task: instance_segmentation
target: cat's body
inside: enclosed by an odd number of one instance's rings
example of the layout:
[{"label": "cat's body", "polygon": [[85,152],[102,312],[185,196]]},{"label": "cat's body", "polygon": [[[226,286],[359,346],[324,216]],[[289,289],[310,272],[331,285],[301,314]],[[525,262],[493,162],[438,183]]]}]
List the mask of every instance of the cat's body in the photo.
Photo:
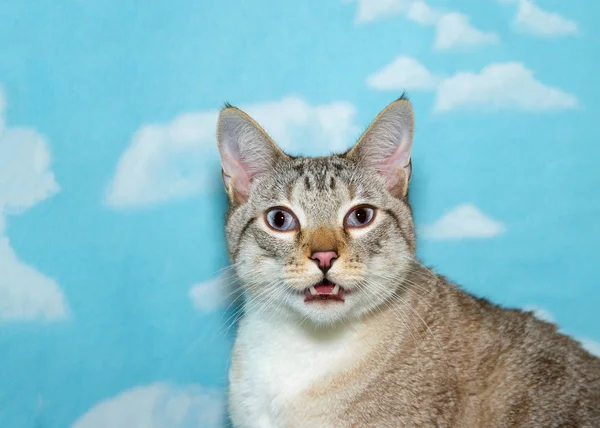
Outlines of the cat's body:
[{"label": "cat's body", "polygon": [[[503,310],[483,300],[474,298],[424,269],[414,278],[420,280],[421,291],[404,294],[405,302],[397,301],[365,320],[327,333],[300,326],[266,310],[260,314],[250,307],[241,324],[233,355],[231,370],[230,410],[235,427],[288,428],[345,427],[385,428],[410,427],[597,427],[600,420],[600,361],[591,356],[570,338],[556,333],[555,326],[539,320],[530,313]],[[406,310],[408,304],[414,311]]]},{"label": "cat's body", "polygon": [[231,361],[229,408],[235,428],[490,427],[600,427],[600,360],[587,353],[577,342],[557,332],[556,327],[519,310],[505,310],[472,296],[421,266],[415,258],[415,238],[410,207],[406,198],[410,167],[410,144],[412,140],[412,111],[407,101],[401,99],[382,112],[355,147],[344,155],[315,159],[291,158],[279,151],[258,125],[240,111],[229,107],[220,115],[219,138],[225,181],[231,201],[226,228],[229,250],[246,297],[245,314],[241,321]]}]

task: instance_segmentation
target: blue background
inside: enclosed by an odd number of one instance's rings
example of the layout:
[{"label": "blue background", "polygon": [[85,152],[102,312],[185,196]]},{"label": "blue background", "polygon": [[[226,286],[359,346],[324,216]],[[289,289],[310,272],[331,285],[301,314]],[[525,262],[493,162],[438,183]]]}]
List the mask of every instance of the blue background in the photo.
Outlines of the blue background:
[{"label": "blue background", "polygon": [[600,289],[596,279],[600,225],[598,118],[600,114],[600,31],[597,25],[600,3],[587,1],[535,0],[428,1],[429,8],[414,0],[306,0],[299,2],[225,0],[220,2],[83,0],[33,1],[0,3],[0,136],[0,426],[4,428],[191,427],[223,427],[223,394],[236,313],[229,305],[223,221],[225,206],[213,134],[215,113],[226,100],[249,110],[285,148],[299,153],[320,154],[351,145],[381,108],[407,89],[415,108],[417,125],[413,150],[414,175],[411,196],[420,233],[419,254],[424,261],[471,291],[506,305],[531,309],[543,318],[553,320],[593,352],[600,353]]}]

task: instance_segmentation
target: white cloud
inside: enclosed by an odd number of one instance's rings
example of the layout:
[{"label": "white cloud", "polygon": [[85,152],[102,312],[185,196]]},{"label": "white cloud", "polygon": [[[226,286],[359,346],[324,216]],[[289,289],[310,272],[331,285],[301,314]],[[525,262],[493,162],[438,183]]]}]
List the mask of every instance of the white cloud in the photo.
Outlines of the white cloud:
[{"label": "white cloud", "polygon": [[74,423],[71,428],[194,428],[198,427],[209,428],[221,428],[225,421],[225,407],[223,395],[220,391],[209,390],[198,386],[180,386],[163,383],[155,383],[148,385],[133,388],[97,404]]},{"label": "white cloud", "polygon": [[504,3],[518,3],[517,10],[514,21],[514,25],[517,30],[523,32],[546,38],[578,34],[579,29],[576,22],[553,12],[546,11],[539,7],[531,0],[498,0]]},{"label": "white cloud", "polygon": [[0,236],[0,321],[35,320],[57,321],[66,318],[69,312],[65,298],[55,281],[44,276],[18,259],[10,245],[8,238]]},{"label": "white cloud", "polygon": [[39,273],[33,268],[18,259],[6,235],[6,215],[17,215],[46,199],[55,195],[60,189],[50,168],[50,154],[46,140],[32,129],[7,127],[4,117],[5,103],[3,95],[0,90],[0,322],[37,319],[46,320],[63,320],[68,314],[68,307],[64,296],[55,282]]},{"label": "white cloud", "polygon": [[467,16],[459,13],[447,13],[442,15],[436,24],[436,36],[434,44],[434,48],[438,50],[446,50],[460,48],[464,49],[484,45],[494,44],[499,42],[499,38],[497,34],[480,30],[471,25]]},{"label": "white cloud", "polygon": [[600,342],[595,341],[587,339],[580,339],[579,341],[586,350],[593,355],[600,358]]},{"label": "white cloud", "polygon": [[56,194],[60,189],[50,168],[50,153],[45,139],[34,131],[29,129],[13,128],[8,127],[0,136],[0,208],[4,213],[17,214]]},{"label": "white cloud", "polygon": [[423,1],[412,1],[410,5],[407,9],[407,17],[410,19],[423,25],[435,25],[443,15],[435,9],[431,7]]},{"label": "white cloud", "polygon": [[405,11],[411,1],[409,0],[357,0],[358,5],[355,17],[355,23],[367,23],[387,16],[391,16],[399,14]]},{"label": "white cloud", "polygon": [[424,237],[431,240],[456,240],[474,238],[492,238],[506,231],[504,225],[486,216],[476,206],[469,204],[463,204],[446,213],[438,220],[434,223],[423,228],[422,232]]},{"label": "white cloud", "polygon": [[531,305],[524,308],[525,311],[529,311],[533,312],[536,317],[541,320],[552,323],[557,325],[559,331],[572,337],[580,343],[584,349],[585,349],[590,353],[600,358],[600,342],[585,338],[581,337],[577,338],[563,331],[557,323],[553,314],[547,310],[538,306]]},{"label": "white cloud", "polygon": [[[190,196],[214,189],[221,185],[220,166],[215,136],[218,111],[202,111],[182,114],[166,125],[144,125],[135,135],[133,140],[120,159],[113,179],[105,196],[106,203],[114,208],[140,207]],[[312,106],[300,97],[291,96],[278,101],[240,107],[257,120],[282,148],[290,152],[308,155],[325,154],[330,150],[343,150],[360,130],[354,122],[356,113],[353,104],[342,102]]]},{"label": "white cloud", "polygon": [[562,16],[556,13],[546,11],[540,8],[529,0],[520,0],[517,15],[515,22],[518,28],[523,30],[540,36],[547,37],[576,34],[578,31],[577,23]]},{"label": "white cloud", "polygon": [[460,72],[442,81],[438,89],[434,109],[439,112],[457,109],[478,109],[484,107],[496,109],[503,109],[541,111],[575,108],[579,105],[576,97],[559,89],[547,86],[535,79],[533,72],[520,63],[514,62],[488,64],[480,73]]},{"label": "white cloud", "polygon": [[556,321],[552,313],[551,313],[545,309],[534,305],[532,305],[524,308],[523,310],[531,312],[533,312],[534,316],[543,321],[545,321],[551,323],[556,323]]},{"label": "white cloud", "polygon": [[0,135],[2,135],[4,131],[5,125],[5,108],[6,108],[4,92],[3,91],[1,86],[0,88]]},{"label": "white cloud", "polygon": [[422,0],[358,0],[355,23],[365,23],[391,16],[403,14],[409,19],[422,25],[435,27],[436,33],[434,49],[441,50],[473,48],[477,46],[496,43],[500,40],[497,34],[480,30],[472,26],[467,16],[458,12],[437,10]]},{"label": "white cloud", "polygon": [[410,57],[400,56],[380,70],[374,73],[367,78],[367,85],[378,90],[430,90],[435,88],[438,84],[439,78],[431,73],[420,63],[416,60]]},{"label": "white cloud", "polygon": [[494,63],[483,68],[479,73],[467,72],[459,72],[451,76],[440,76],[431,72],[415,59],[401,56],[367,78],[367,85],[378,90],[436,90],[434,110],[438,112],[444,112],[457,109],[481,110],[482,108],[493,109],[503,109],[527,111],[547,111],[574,108],[578,107],[578,99],[572,94],[546,85],[535,79],[534,73],[519,62]]},{"label": "white cloud", "polygon": [[106,203],[114,208],[147,205],[171,199],[176,199],[201,192],[202,189],[209,188],[217,183],[219,167],[214,139],[217,112],[199,112],[181,115],[170,123],[165,125],[145,125],[136,132],[131,143],[119,160],[116,172],[106,195]]},{"label": "white cloud", "polygon": [[210,313],[223,308],[227,308],[232,302],[236,300],[239,295],[239,284],[235,275],[230,268],[227,271],[216,277],[205,282],[193,286],[189,292],[189,296],[195,308],[203,312]]}]

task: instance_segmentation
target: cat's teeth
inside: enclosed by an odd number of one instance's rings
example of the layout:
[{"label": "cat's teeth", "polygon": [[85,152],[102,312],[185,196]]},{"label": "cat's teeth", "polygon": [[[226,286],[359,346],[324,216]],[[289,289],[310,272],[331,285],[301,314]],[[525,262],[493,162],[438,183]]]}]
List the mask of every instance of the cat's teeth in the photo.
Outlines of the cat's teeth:
[{"label": "cat's teeth", "polygon": [[312,286],[309,288],[310,294],[314,296],[318,295],[318,293],[314,286]]},{"label": "cat's teeth", "polygon": [[335,286],[332,291],[333,296],[334,295],[337,295],[340,289],[339,285],[335,285]]}]

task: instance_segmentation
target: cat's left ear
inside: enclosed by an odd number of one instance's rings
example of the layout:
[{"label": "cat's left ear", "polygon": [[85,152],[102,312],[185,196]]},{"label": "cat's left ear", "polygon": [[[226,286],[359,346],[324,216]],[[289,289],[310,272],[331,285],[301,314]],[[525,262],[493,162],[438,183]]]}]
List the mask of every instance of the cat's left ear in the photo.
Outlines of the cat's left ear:
[{"label": "cat's left ear", "polygon": [[217,136],[219,152],[221,157],[222,173],[224,184],[231,201],[236,204],[244,203],[249,197],[251,183],[259,176],[272,170],[276,163],[287,156],[277,146],[261,127],[249,115],[234,107],[228,106],[220,112],[217,127]]},{"label": "cat's left ear", "polygon": [[412,171],[411,160],[411,152],[414,128],[414,115],[412,105],[408,99],[403,97],[387,106],[374,120],[356,144],[345,156],[350,158],[369,168],[373,169],[383,176],[389,191],[396,196],[401,198],[406,196]]}]

